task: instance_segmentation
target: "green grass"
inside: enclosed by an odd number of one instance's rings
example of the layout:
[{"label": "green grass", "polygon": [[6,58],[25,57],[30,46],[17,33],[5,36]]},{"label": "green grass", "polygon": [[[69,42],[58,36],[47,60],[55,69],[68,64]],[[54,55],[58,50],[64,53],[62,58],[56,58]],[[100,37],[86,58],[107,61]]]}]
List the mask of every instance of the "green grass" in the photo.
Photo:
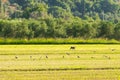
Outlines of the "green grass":
[{"label": "green grass", "polygon": [[67,39],[63,38],[65,39],[61,38],[55,38],[57,39],[53,38],[45,38],[31,39],[30,40],[26,39],[14,39],[6,38],[8,39],[0,38],[0,44],[120,44],[120,41],[118,41],[113,39],[109,40],[107,39],[90,39],[84,40],[86,39],[72,38],[65,38]]},{"label": "green grass", "polygon": [[[119,80],[120,78],[120,45],[1,45],[0,48],[0,80],[45,80]],[[73,50],[70,50],[70,47],[73,46],[77,49]],[[45,57],[47,56],[48,58]],[[68,54],[69,52],[69,56]]]}]

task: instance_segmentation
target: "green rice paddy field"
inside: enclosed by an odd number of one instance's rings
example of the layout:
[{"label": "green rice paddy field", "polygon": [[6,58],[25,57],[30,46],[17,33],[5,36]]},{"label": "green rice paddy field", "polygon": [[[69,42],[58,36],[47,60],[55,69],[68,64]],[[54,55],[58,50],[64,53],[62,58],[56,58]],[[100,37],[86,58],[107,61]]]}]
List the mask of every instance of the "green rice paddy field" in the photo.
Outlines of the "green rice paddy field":
[{"label": "green rice paddy field", "polygon": [[[0,80],[120,80],[120,45],[110,45],[104,44],[106,45],[0,45]],[[72,47],[74,47],[73,49],[69,49]]]}]

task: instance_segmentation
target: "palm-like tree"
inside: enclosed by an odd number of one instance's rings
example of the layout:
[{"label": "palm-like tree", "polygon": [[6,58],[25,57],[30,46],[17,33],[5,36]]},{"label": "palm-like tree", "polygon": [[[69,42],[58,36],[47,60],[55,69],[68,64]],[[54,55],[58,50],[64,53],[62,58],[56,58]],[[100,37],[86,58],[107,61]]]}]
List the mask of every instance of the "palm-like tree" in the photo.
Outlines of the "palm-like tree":
[{"label": "palm-like tree", "polygon": [[4,14],[5,13],[5,9],[4,4],[9,0],[0,0],[1,10],[1,14]]},{"label": "palm-like tree", "polygon": [[83,8],[82,9],[82,17],[84,17],[85,13],[85,0],[82,0],[81,3]]}]

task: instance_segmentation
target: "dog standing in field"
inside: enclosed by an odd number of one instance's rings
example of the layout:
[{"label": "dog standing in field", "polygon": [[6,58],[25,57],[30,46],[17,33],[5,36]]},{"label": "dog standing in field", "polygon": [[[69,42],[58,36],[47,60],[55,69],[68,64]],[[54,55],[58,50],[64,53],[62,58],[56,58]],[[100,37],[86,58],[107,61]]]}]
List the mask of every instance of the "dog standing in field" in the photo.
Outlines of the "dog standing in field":
[{"label": "dog standing in field", "polygon": [[71,45],[70,50],[75,50],[76,47],[72,46]]},{"label": "dog standing in field", "polygon": [[46,59],[48,59],[48,56],[46,56]]},{"label": "dog standing in field", "polygon": [[18,59],[17,55],[16,57],[15,55],[15,59]]},{"label": "dog standing in field", "polygon": [[80,56],[77,56],[77,58],[80,58]]},{"label": "dog standing in field", "polygon": [[30,56],[30,59],[32,59],[32,56]]}]

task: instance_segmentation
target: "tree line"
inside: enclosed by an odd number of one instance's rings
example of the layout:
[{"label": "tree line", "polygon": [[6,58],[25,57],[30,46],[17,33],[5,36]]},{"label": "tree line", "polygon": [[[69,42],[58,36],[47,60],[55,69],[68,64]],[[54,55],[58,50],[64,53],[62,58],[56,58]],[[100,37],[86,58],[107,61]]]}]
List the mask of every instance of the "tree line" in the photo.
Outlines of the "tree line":
[{"label": "tree line", "polygon": [[66,21],[63,19],[59,19],[53,18],[55,19],[48,19],[36,20],[32,19],[26,20],[27,19],[21,20],[0,20],[0,37],[7,38],[17,38],[19,39],[24,38],[28,39],[37,38],[78,38],[87,39],[98,38],[111,39],[115,39],[120,40],[120,23],[115,24],[111,22],[103,21],[97,21],[89,22],[84,20],[78,19],[80,18],[75,18],[70,21]]},{"label": "tree line", "polygon": [[120,40],[120,0],[0,0],[0,37],[7,38],[25,38],[29,39],[36,38],[70,38],[68,37],[75,38],[80,38],[87,39],[96,38],[100,38],[115,39]]}]

